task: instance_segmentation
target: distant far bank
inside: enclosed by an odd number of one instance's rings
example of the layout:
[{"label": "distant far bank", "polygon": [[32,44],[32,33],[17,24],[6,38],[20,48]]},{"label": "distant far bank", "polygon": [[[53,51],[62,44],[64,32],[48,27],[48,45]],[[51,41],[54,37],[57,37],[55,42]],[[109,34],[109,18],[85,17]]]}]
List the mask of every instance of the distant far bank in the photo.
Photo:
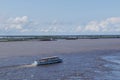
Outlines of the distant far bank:
[{"label": "distant far bank", "polygon": [[0,35],[0,42],[16,41],[27,41],[31,40],[44,41],[54,41],[60,39],[70,40],[83,39],[103,39],[116,38],[120,38],[120,35],[39,35],[41,36],[37,35]]}]

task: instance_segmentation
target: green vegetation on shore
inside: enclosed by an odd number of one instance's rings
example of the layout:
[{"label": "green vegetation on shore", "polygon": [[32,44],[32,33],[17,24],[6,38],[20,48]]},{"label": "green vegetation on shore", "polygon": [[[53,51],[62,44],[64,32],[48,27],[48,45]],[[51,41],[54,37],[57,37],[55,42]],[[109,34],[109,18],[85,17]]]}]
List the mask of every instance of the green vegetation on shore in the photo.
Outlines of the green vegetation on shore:
[{"label": "green vegetation on shore", "polygon": [[73,40],[80,39],[98,39],[105,38],[103,39],[114,38],[120,38],[120,35],[54,35],[40,36],[24,36],[21,35],[17,36],[0,36],[0,42],[16,41],[27,41],[31,40],[44,41],[53,41],[59,39]]}]

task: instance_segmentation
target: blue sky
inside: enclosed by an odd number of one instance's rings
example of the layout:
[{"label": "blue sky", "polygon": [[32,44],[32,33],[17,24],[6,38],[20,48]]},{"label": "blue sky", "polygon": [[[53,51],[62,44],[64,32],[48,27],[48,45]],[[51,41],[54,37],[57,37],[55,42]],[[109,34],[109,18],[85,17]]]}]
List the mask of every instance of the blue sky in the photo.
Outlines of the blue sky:
[{"label": "blue sky", "polygon": [[120,34],[120,9],[119,11],[120,5],[120,0],[1,0],[0,3],[0,35],[45,35],[70,34],[115,34]]}]

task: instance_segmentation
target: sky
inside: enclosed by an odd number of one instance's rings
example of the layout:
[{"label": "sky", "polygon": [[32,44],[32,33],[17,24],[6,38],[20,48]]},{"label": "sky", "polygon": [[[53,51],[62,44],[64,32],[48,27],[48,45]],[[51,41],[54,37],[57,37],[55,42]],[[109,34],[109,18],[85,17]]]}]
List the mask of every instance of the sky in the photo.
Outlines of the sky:
[{"label": "sky", "polygon": [[0,35],[110,35],[119,35],[120,33],[120,0],[0,0]]}]

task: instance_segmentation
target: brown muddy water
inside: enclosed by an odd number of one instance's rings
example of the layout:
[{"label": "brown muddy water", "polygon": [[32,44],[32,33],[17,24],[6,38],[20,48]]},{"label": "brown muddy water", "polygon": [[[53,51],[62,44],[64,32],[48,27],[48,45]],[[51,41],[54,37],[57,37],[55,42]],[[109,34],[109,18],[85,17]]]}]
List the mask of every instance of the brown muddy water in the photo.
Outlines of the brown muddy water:
[{"label": "brown muddy water", "polygon": [[[80,39],[78,40],[68,40],[48,41],[30,41],[12,42],[0,42],[0,80],[120,80],[120,39]],[[41,66],[35,67],[37,66],[31,65],[33,62],[33,61],[44,57],[48,57],[51,56],[58,56],[63,59],[63,63],[49,65]]]}]

